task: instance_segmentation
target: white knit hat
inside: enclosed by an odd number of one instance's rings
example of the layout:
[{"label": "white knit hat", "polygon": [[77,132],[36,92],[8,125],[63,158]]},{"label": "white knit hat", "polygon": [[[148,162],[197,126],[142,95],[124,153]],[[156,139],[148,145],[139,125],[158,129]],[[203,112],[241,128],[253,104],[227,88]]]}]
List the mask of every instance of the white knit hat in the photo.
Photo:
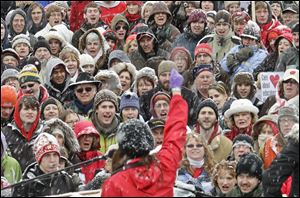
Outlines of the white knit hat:
[{"label": "white knit hat", "polygon": [[237,113],[244,112],[249,112],[255,114],[253,115],[257,115],[259,111],[259,109],[255,106],[254,106],[250,100],[246,99],[240,99],[233,101],[229,109],[225,112],[225,116],[228,118],[229,118],[233,115]]},{"label": "white knit hat", "polygon": [[81,54],[79,57],[80,63],[80,67],[82,70],[82,66],[87,65],[91,65],[95,66],[95,63],[93,58],[88,54]]},{"label": "white knit hat", "polygon": [[28,45],[31,50],[30,40],[29,37],[24,34],[18,34],[20,35],[15,36],[12,41],[12,48],[14,49],[16,45],[20,43],[24,43]]}]

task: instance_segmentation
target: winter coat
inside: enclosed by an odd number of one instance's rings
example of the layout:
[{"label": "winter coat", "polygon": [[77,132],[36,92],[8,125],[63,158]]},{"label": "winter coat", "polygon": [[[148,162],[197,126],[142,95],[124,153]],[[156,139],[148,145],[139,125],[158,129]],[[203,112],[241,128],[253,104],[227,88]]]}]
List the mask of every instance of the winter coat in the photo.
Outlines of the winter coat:
[{"label": "winter coat", "polygon": [[[90,3],[92,1],[71,1],[71,3],[70,10],[71,8],[70,17],[70,30],[74,32],[78,30],[84,22],[84,16],[83,18],[84,13],[84,9],[86,5]],[[79,47],[74,45],[77,49]],[[78,40],[79,42],[79,38],[78,36]],[[73,42],[71,43],[73,44]]]},{"label": "winter coat", "polygon": [[[126,17],[121,14],[116,14],[118,15],[114,16],[111,22],[111,25],[110,26],[112,31],[116,32],[117,31],[116,28],[117,24],[121,22],[125,23],[128,28],[129,26],[129,24],[126,18]],[[117,39],[116,45],[118,50],[123,50],[125,42],[125,40],[129,34],[129,30],[127,30],[125,34],[125,38],[123,40]]]},{"label": "winter coat", "polygon": [[299,197],[299,131],[295,130],[291,130],[288,134],[288,144],[283,149],[276,157],[272,163],[269,169],[264,172],[263,177],[263,184],[264,196],[269,197],[281,197],[281,187],[284,181],[290,176],[292,176],[292,182],[291,191],[288,197]]},{"label": "winter coat", "polygon": [[37,32],[34,36],[37,38],[40,36],[44,37],[48,32],[49,34],[49,32],[52,27],[48,22],[47,25],[41,30]]},{"label": "winter coat", "polygon": [[201,189],[206,193],[204,194],[211,194],[211,193],[213,189],[213,185],[211,181],[210,177],[206,171],[201,168],[202,170],[200,175],[196,178],[195,178],[184,168],[180,168],[178,171],[177,181],[178,180],[187,184],[191,184]]},{"label": "winter coat", "polygon": [[103,26],[103,22],[102,21],[97,23],[96,25],[92,25],[88,23],[85,21],[81,26],[81,27],[76,30],[73,35],[72,40],[71,42],[73,46],[77,49],[79,49],[79,42],[80,38],[84,33],[93,28],[101,27]]},{"label": "winter coat", "polygon": [[253,76],[256,81],[257,79],[257,77],[260,72],[271,72],[275,71],[276,64],[278,59],[278,54],[277,52],[273,52],[271,53],[262,61],[260,65],[253,70]]},{"label": "winter coat", "polygon": [[237,45],[240,45],[240,41],[241,39],[239,37],[235,36],[232,30],[230,30],[228,34],[226,36],[222,37],[218,36],[215,32],[215,34],[208,35],[201,39],[198,43],[206,43],[210,44],[213,50],[212,56],[214,61],[215,60],[219,64],[224,57],[231,49]]},{"label": "winter coat", "polygon": [[118,128],[120,124],[120,120],[119,116],[116,115],[112,122],[110,127],[109,128],[105,128],[102,126],[101,126],[100,122],[99,122],[95,111],[93,111],[90,116],[90,118],[95,127],[99,133],[100,135],[100,152],[105,154],[111,144],[116,144],[116,140],[115,138]]},{"label": "winter coat", "polygon": [[76,97],[75,95],[74,101],[73,99],[70,103],[69,103],[65,105],[66,110],[67,109],[71,109],[78,114],[83,116],[84,117],[88,117],[90,111],[92,110],[93,106],[93,100],[88,104],[87,105],[83,105]]},{"label": "winter coat", "polygon": [[185,28],[184,32],[178,36],[177,36],[176,40],[172,43],[172,48],[179,47],[183,47],[187,49],[190,53],[192,57],[193,61],[194,59],[194,51],[197,44],[207,33],[205,30],[200,34],[202,35],[195,35],[191,30],[189,25],[187,28]]},{"label": "winter coat", "polygon": [[128,11],[126,11],[125,14],[125,16],[129,24],[129,30],[127,31],[131,32],[131,31],[137,24],[142,23],[143,23],[143,18],[142,20],[141,15],[140,13],[136,14],[132,14],[134,15],[128,13]]},{"label": "winter coat", "polygon": [[262,195],[263,191],[262,186],[260,182],[257,187],[252,191],[250,192],[245,194],[241,192],[241,191],[238,186],[235,186],[231,191],[226,194],[226,197],[262,197]]},{"label": "winter coat", "polygon": [[299,53],[299,49],[298,49],[294,47],[291,47],[288,49],[280,55],[278,62],[278,64],[276,66],[275,71],[285,71],[290,67],[288,66],[294,65],[298,66],[297,70],[298,68],[299,70]]},{"label": "winter coat", "polygon": [[[17,9],[12,12],[9,24],[9,33],[8,37],[11,43],[14,37],[20,34],[24,34],[28,37],[29,37],[31,47],[32,47],[36,44],[37,40],[34,36],[34,35],[28,32],[27,27],[26,13],[22,10],[21,9]],[[20,33],[16,33],[13,28],[12,24],[13,20],[17,13],[23,17],[24,17],[25,22],[25,26],[22,32]]]},{"label": "winter coat", "polygon": [[[188,104],[188,110],[189,108],[188,117],[188,126],[193,126],[196,122],[198,115],[196,115],[196,109],[198,106],[200,102],[199,99],[195,93],[188,89],[184,87],[182,87],[182,96]],[[151,116],[152,116],[150,110],[150,103],[152,96],[156,93],[160,91],[164,91],[161,84],[158,84],[158,86],[150,90],[143,95],[139,98],[140,104],[140,113],[143,117],[145,121],[146,121],[150,120]],[[169,95],[172,93],[168,93]]]},{"label": "winter coat", "polygon": [[[45,87],[48,91],[49,95],[55,98],[61,102],[62,104],[67,103],[73,100],[73,90],[72,90],[68,88],[69,84],[71,84],[71,77],[65,65],[60,59],[56,58],[52,58],[48,60],[46,68],[47,71],[46,72]],[[51,81],[51,78],[53,70],[55,66],[60,65],[58,64],[64,65],[66,73],[66,77],[65,84],[63,91],[61,91],[54,87]]]},{"label": "winter coat", "polygon": [[[156,155],[156,160],[149,165],[144,165],[122,170],[113,175],[105,181],[102,187],[102,197],[111,196],[133,196],[138,197],[151,196],[153,197],[160,196],[173,197],[173,188],[176,177],[176,171],[182,158],[182,154],[186,136],[187,114],[188,109],[187,104],[180,95],[174,95],[171,100],[170,105],[170,110],[166,122],[164,133],[164,138],[161,150]],[[128,164],[136,162],[140,159],[136,158]]]},{"label": "winter coat", "polygon": [[[39,103],[41,104],[48,99],[49,96],[48,91],[43,85],[40,85],[40,95],[38,99]],[[18,98],[21,98],[23,94],[22,91],[23,90],[19,90],[18,94]]]},{"label": "winter coat", "polygon": [[240,45],[233,47],[225,56],[220,63],[222,68],[226,72],[230,75],[231,80],[232,82],[236,74],[242,72],[246,72],[253,73],[254,69],[256,69],[264,60],[268,55],[268,53],[266,50],[260,49],[256,47],[251,47],[252,49],[253,55],[247,59],[248,60],[242,62],[238,65],[232,70],[231,71],[228,67],[227,59],[228,55],[238,53],[243,47],[244,49],[243,45]]},{"label": "winter coat", "polygon": [[[27,11],[27,21],[28,25],[27,25],[29,33],[33,34],[33,35],[37,33],[39,31],[43,29],[47,24],[46,14],[44,8],[40,3],[36,2],[33,4],[31,4]],[[42,18],[41,22],[37,25],[33,23],[31,12],[32,14],[33,9],[33,5],[36,6],[40,7],[42,10]]]},{"label": "winter coat", "polygon": [[4,50],[8,48],[11,48],[11,44],[8,38],[8,29],[6,25],[6,23],[1,17],[1,24],[4,25],[5,33],[3,40],[1,40],[1,50]]},{"label": "winter coat", "polygon": [[[70,192],[74,192],[78,190],[78,187],[73,184],[72,178],[69,174],[64,171],[61,172],[61,173],[54,176],[54,175],[51,176],[46,179],[42,179],[34,180],[33,182],[29,183],[25,183],[24,185],[20,185],[14,188],[13,195],[18,197],[22,196],[29,197],[33,197],[51,195],[61,194]],[[28,167],[23,174],[23,176],[22,180],[30,179],[41,175],[46,173],[42,171],[37,163],[34,163],[29,166]]]},{"label": "winter coat", "polygon": [[100,46],[101,46],[100,50],[97,55],[94,59],[96,68],[99,70],[102,69],[107,69],[108,54],[106,46],[107,43],[105,39],[101,33],[96,29],[95,30],[94,28],[89,30],[82,35],[79,40],[79,50],[81,54],[86,53],[85,51],[86,45],[86,38],[89,33],[93,32],[97,34],[100,39]]},{"label": "winter coat", "polygon": [[95,1],[99,6],[101,11],[101,15],[100,18],[106,25],[110,26],[112,20],[115,15],[120,14],[124,12],[125,12],[127,6],[125,2],[121,1],[115,1],[110,5],[108,4],[104,1]]}]

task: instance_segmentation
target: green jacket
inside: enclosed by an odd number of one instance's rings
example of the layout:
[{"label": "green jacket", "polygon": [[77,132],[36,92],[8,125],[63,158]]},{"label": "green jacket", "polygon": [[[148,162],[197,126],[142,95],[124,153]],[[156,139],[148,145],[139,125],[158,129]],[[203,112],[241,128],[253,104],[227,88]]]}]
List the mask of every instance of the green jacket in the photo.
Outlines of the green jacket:
[{"label": "green jacket", "polygon": [[245,194],[241,192],[238,186],[234,187],[230,192],[226,194],[226,197],[262,197],[262,192],[263,194],[262,188],[262,184],[260,183],[252,192]]},{"label": "green jacket", "polygon": [[10,184],[13,184],[18,182],[21,180],[22,174],[20,165],[17,160],[12,157],[8,156],[7,152],[6,154],[5,152],[3,159],[1,159],[1,168],[3,172],[4,177],[5,177]]}]

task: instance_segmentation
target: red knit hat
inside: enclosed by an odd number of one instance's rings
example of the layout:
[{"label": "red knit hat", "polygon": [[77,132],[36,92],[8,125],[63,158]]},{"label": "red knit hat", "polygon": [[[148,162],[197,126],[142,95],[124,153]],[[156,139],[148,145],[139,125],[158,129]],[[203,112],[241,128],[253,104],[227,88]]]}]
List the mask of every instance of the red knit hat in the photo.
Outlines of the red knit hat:
[{"label": "red knit hat", "polygon": [[136,34],[133,34],[129,35],[126,39],[126,43],[128,43],[130,41],[136,40],[136,36],[138,36]]},{"label": "red knit hat", "polygon": [[205,13],[200,9],[195,9],[197,10],[193,10],[190,15],[187,22],[188,22],[189,25],[192,22],[203,21],[205,23],[207,22],[207,18]]},{"label": "red knit hat", "polygon": [[8,85],[4,85],[2,86],[1,87],[1,107],[13,107],[17,102],[17,89],[16,91],[15,87]]},{"label": "red knit hat", "polygon": [[212,47],[207,43],[201,43],[197,45],[195,49],[194,54],[195,58],[199,53],[207,53],[208,55],[212,57]]},{"label": "red knit hat", "polygon": [[144,5],[143,4],[143,2],[141,1],[126,1],[127,6],[128,4],[132,4],[140,6]]},{"label": "red knit hat", "polygon": [[90,135],[94,135],[98,137],[100,137],[99,133],[95,128],[92,122],[85,120],[84,120],[77,122],[74,126],[74,131],[76,135],[76,138],[79,139],[79,137],[86,134]]}]

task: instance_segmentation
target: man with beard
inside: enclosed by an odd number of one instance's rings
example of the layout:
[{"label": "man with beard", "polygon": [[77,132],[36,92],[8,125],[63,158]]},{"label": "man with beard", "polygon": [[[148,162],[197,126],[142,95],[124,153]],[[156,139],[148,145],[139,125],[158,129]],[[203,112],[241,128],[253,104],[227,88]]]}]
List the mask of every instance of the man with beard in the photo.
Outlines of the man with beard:
[{"label": "man with beard", "polygon": [[41,84],[41,80],[37,69],[34,65],[30,64],[25,66],[24,66],[19,75],[20,91],[19,89],[18,97],[22,97],[21,96],[26,94],[28,95],[32,95],[38,99],[39,103],[41,103],[48,99],[49,94],[48,93],[47,89]]},{"label": "man with beard", "polygon": [[[159,64],[158,69],[158,75],[159,81],[157,87],[154,88],[150,90],[140,97],[140,108],[141,112],[140,112],[146,122],[147,121],[152,117],[150,110],[150,102],[153,95],[160,91],[163,92],[167,93],[168,95],[172,96],[169,85],[170,83],[170,73],[172,68],[176,69],[176,64],[172,61],[163,61]],[[199,102],[197,95],[190,90],[184,87],[182,87],[182,95],[188,104],[189,108],[188,122],[188,126],[191,127],[196,123],[196,113],[194,109],[198,106]]]},{"label": "man with beard", "polygon": [[200,103],[197,112],[197,122],[195,126],[194,130],[196,133],[200,133],[203,137],[203,138],[212,150],[214,154],[214,158],[216,162],[219,162],[224,159],[230,154],[232,145],[232,141],[228,138],[222,134],[222,130],[219,124],[218,119],[218,110],[217,106],[213,101],[211,98],[205,100]]}]

